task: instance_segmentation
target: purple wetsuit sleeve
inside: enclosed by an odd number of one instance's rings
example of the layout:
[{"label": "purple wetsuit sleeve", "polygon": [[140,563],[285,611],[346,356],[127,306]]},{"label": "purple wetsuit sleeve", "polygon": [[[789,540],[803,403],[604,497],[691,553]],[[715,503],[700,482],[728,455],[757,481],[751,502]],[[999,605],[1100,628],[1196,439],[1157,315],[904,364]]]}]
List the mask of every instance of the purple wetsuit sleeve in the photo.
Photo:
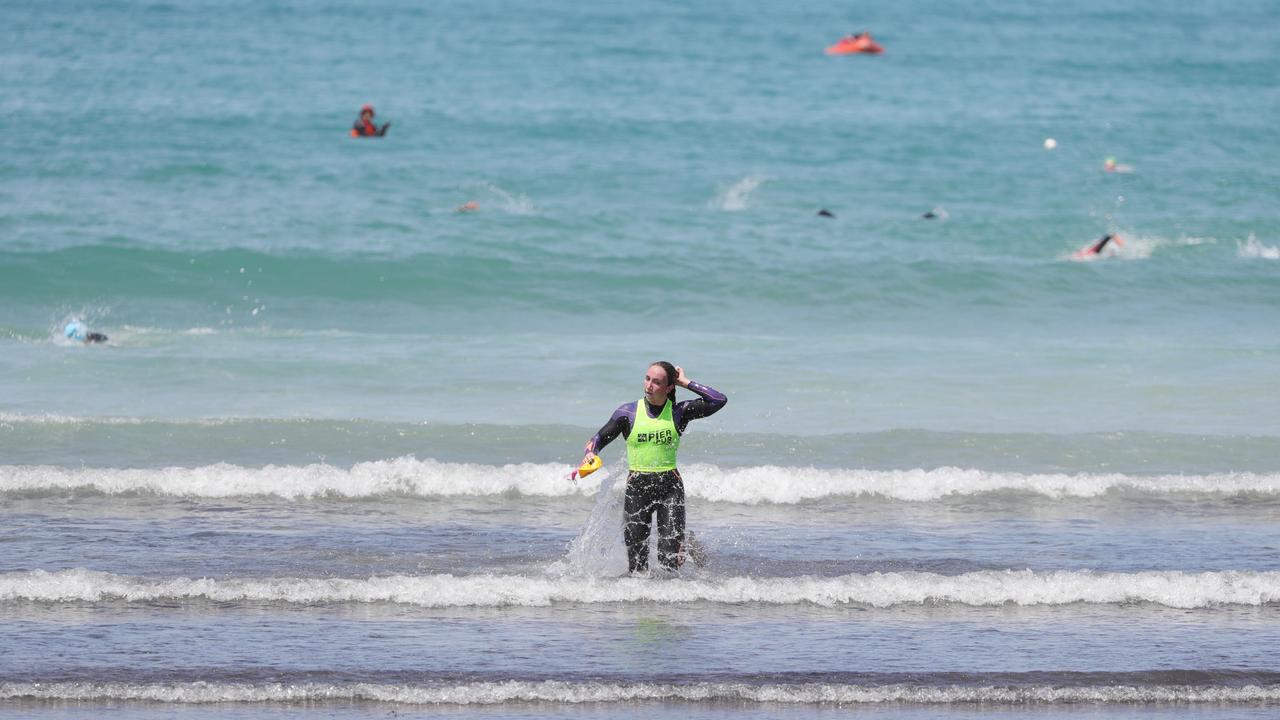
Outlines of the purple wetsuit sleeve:
[{"label": "purple wetsuit sleeve", "polygon": [[591,439],[592,452],[598,453],[607,445],[620,435],[628,436],[633,425],[634,421],[635,403],[627,403],[618,407],[609,419]]},{"label": "purple wetsuit sleeve", "polygon": [[698,394],[699,398],[679,402],[673,409],[673,418],[678,433],[682,434],[691,420],[709,416],[720,410],[727,402],[727,397],[722,393],[701,383],[690,381],[688,389]]}]

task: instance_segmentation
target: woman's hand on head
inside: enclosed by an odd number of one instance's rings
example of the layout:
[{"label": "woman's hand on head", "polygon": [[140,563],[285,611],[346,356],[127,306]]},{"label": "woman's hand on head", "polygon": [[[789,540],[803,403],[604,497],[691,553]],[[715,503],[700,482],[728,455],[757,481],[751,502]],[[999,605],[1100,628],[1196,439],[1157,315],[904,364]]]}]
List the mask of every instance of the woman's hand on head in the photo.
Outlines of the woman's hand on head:
[{"label": "woman's hand on head", "polygon": [[687,388],[690,382],[689,378],[686,376],[682,367],[676,366],[675,368],[677,373],[676,384],[683,388]]}]

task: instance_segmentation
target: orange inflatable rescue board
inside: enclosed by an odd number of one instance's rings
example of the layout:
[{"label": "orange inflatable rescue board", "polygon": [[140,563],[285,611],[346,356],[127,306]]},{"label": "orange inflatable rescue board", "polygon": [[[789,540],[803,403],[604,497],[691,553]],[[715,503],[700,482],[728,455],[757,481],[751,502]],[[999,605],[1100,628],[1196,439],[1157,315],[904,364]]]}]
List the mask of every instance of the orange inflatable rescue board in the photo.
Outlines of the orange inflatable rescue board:
[{"label": "orange inflatable rescue board", "polygon": [[864,54],[880,54],[884,52],[884,48],[870,37],[870,33],[859,33],[859,34],[846,36],[827,48],[824,52],[829,55]]}]

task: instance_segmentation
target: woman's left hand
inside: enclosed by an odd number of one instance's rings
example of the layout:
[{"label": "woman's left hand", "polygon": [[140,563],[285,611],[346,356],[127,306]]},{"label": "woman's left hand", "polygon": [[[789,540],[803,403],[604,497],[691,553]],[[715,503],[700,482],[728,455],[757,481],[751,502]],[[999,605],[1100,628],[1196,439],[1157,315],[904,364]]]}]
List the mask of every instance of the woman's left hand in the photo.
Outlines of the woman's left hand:
[{"label": "woman's left hand", "polygon": [[676,384],[683,388],[687,388],[690,382],[689,378],[686,376],[682,367],[676,365],[676,374],[677,372]]}]

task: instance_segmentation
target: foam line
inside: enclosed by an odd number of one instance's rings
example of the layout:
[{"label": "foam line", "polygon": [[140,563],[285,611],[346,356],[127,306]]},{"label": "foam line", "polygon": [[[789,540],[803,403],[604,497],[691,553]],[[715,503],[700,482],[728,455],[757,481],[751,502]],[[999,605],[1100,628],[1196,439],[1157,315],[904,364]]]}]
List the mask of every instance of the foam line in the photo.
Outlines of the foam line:
[{"label": "foam line", "polygon": [[1280,571],[1221,571],[1211,572],[1151,571],[1132,573],[1098,572],[1088,570],[1039,572],[1028,570],[980,571],[951,576],[920,572],[853,574],[831,577],[728,577],[716,579],[673,579],[661,582],[645,578],[535,575],[401,575],[365,578],[144,578],[80,569],[21,571],[0,575],[0,602],[111,602],[148,603],[198,600],[218,602],[313,604],[350,603],[395,603],[431,608],[478,607],[539,607],[557,604],[648,603],[691,603],[893,607],[905,605],[1003,606],[1145,603],[1189,609],[1228,605],[1261,606],[1280,603]]},{"label": "foam line", "polygon": [[[247,467],[223,463],[193,468],[175,467],[155,469],[75,468],[56,466],[0,466],[0,494],[53,494],[84,490],[109,494],[144,493],[166,496],[219,498],[241,496],[275,496],[291,500],[323,497],[366,498],[389,496],[498,496],[558,497],[595,495],[607,473],[598,473],[575,484],[565,480],[568,464],[523,463],[498,466],[405,458],[359,463],[347,468],[326,464]],[[835,496],[866,496],[913,502],[996,493],[1023,493],[1052,499],[1091,498],[1117,493],[1137,493],[1151,495],[1188,494],[1231,496],[1245,494],[1280,495],[1280,473],[1224,473],[1200,475],[1056,474],[1027,474],[947,467],[930,470],[853,470],[766,466],[731,468],[694,464],[683,468],[687,496],[699,500],[744,504],[793,504]]]},{"label": "foam line", "polygon": [[510,703],[622,703],[654,701],[775,703],[792,704],[873,704],[896,703],[939,705],[980,703],[1015,704],[1255,703],[1280,700],[1280,685],[1215,686],[1211,685],[1025,685],[933,686],[909,684],[855,685],[820,683],[788,684],[759,684],[724,682],[676,684],[652,683],[571,682],[550,680],[546,681],[508,681],[431,685],[359,683],[339,684],[315,683],[287,684],[209,683],[203,682],[148,684],[118,682],[0,682],[0,700],[100,701],[133,701],[184,704],[223,703],[371,702],[422,705],[492,705]]}]

